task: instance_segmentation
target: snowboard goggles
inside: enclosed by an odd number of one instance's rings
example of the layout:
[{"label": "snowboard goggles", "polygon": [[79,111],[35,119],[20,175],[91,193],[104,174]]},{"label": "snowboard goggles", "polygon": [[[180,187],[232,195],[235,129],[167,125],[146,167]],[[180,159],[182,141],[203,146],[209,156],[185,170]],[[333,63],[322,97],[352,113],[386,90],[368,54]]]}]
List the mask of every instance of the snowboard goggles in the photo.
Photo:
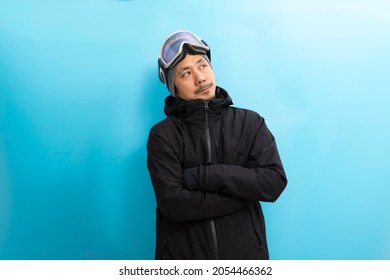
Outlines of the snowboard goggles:
[{"label": "snowboard goggles", "polygon": [[169,36],[165,41],[161,48],[160,52],[159,61],[162,64],[160,65],[166,69],[172,68],[185,56],[185,52],[183,52],[183,48],[186,43],[190,49],[196,53],[209,55],[210,49],[206,42],[202,40],[197,36],[191,32],[183,30],[174,33]]}]

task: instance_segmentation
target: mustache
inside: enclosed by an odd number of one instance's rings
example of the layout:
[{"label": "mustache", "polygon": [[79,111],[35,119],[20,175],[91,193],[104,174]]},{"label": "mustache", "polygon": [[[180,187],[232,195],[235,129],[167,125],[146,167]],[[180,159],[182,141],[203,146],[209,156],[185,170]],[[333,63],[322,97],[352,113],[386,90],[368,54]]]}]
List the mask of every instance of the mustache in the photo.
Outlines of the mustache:
[{"label": "mustache", "polygon": [[197,94],[198,94],[204,90],[204,89],[209,88],[213,86],[213,83],[211,82],[209,83],[199,87],[200,88],[196,89],[194,93]]}]

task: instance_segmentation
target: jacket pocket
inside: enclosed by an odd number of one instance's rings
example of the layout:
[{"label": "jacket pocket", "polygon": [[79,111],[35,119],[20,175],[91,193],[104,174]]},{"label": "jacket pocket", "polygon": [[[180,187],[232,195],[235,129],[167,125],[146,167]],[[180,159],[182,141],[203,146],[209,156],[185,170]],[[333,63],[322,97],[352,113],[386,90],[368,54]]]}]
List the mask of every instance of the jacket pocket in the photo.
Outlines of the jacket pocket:
[{"label": "jacket pocket", "polygon": [[166,248],[168,240],[170,230],[171,226],[163,216],[160,210],[157,207],[156,214],[156,239],[155,258],[156,260],[167,259],[169,259],[166,254]]},{"label": "jacket pocket", "polygon": [[[259,225],[256,223],[261,223],[260,222],[259,220],[255,218],[256,216],[253,209],[252,205],[249,205],[248,207],[249,209],[251,221],[252,228],[257,239],[259,247],[262,248],[263,248],[262,234],[261,234]],[[255,221],[256,219],[256,222]]]}]

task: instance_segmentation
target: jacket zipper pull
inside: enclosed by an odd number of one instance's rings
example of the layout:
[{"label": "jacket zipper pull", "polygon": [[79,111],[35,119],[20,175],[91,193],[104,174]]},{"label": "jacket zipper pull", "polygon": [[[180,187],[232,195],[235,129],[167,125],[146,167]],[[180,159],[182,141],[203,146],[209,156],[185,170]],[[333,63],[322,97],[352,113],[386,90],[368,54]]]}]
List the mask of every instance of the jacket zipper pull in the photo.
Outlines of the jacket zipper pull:
[{"label": "jacket zipper pull", "polygon": [[206,100],[203,102],[205,103],[205,107],[204,108],[206,111],[209,110],[209,102],[210,101]]}]

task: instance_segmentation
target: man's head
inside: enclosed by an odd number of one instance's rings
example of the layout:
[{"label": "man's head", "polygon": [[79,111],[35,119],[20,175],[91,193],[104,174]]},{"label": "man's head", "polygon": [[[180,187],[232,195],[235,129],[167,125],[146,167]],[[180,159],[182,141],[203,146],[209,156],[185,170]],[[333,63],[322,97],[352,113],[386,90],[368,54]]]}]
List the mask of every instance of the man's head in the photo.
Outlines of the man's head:
[{"label": "man's head", "polygon": [[159,71],[159,77],[162,82],[166,84],[172,96],[179,96],[185,100],[194,99],[209,99],[214,97],[216,84],[214,74],[210,62],[210,49],[206,43],[194,34],[188,31],[177,31],[168,37],[162,45],[158,61]]},{"label": "man's head", "polygon": [[196,99],[203,99],[205,100],[213,98],[215,95],[216,85],[214,73],[211,66],[208,61],[204,56],[196,54],[196,55],[187,54],[183,60],[177,65],[174,77],[174,83],[176,91],[176,96],[178,96],[185,100]]}]

